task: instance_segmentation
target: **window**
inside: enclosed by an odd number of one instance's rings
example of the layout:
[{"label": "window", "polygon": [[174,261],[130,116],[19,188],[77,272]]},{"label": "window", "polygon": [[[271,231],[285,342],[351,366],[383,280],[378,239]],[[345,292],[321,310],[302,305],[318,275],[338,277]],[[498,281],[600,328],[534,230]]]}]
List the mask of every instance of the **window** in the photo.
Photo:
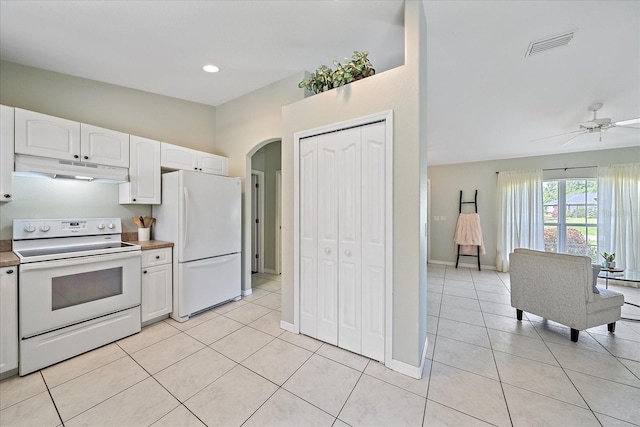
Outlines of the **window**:
[{"label": "window", "polygon": [[597,179],[559,179],[543,181],[544,237],[545,251],[590,256],[594,263],[598,263],[597,250],[597,219],[598,215],[597,202]]}]

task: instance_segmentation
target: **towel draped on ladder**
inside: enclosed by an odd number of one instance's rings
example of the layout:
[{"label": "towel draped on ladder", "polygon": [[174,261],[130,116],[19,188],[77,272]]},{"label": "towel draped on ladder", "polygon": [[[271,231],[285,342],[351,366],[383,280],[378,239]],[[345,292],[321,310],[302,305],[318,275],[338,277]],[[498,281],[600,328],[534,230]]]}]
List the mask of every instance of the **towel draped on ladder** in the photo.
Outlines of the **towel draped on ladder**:
[{"label": "towel draped on ladder", "polygon": [[454,242],[456,245],[460,245],[460,254],[473,255],[477,255],[477,246],[480,246],[480,254],[486,254],[483,240],[479,214],[475,213],[460,213],[458,218],[454,238]]}]

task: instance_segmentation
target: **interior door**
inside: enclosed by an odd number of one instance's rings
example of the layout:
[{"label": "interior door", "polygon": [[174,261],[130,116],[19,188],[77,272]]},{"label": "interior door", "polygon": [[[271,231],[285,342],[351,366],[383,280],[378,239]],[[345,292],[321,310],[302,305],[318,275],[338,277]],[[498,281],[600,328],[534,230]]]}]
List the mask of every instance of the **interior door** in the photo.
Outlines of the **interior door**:
[{"label": "interior door", "polygon": [[385,123],[376,123],[361,128],[362,178],[362,212],[361,216],[362,234],[361,239],[362,261],[362,299],[361,303],[362,313],[361,317],[362,321],[361,354],[376,360],[384,360],[385,324],[385,305],[386,297],[385,293],[386,273],[385,265],[386,239],[386,208],[387,204],[385,187],[386,143]]},{"label": "interior door", "polygon": [[301,140],[300,145],[299,173],[300,177],[300,197],[299,201],[300,217],[299,229],[300,249],[300,325],[300,332],[313,337],[317,337],[317,289],[318,277],[317,272],[318,252],[317,228],[318,224],[317,197],[317,153],[318,137],[314,137]]},{"label": "interior door", "polygon": [[256,273],[259,272],[259,190],[258,177],[255,173],[250,176],[252,180],[251,185],[252,199],[251,197],[252,204],[251,208],[252,212],[252,227],[251,231],[252,243],[252,273]]},{"label": "interior door", "polygon": [[339,243],[338,248],[339,254],[338,293],[338,346],[357,353],[361,353],[361,299],[361,197],[362,193],[361,170],[361,158],[360,127],[338,132],[339,137],[338,178],[339,182],[338,201]]},{"label": "interior door", "polygon": [[338,238],[338,198],[339,176],[339,149],[340,133],[330,133],[318,137],[317,154],[317,211],[318,219],[317,228],[318,232],[317,251],[318,268],[317,279],[317,338],[334,345],[338,345],[338,261],[339,257]]}]

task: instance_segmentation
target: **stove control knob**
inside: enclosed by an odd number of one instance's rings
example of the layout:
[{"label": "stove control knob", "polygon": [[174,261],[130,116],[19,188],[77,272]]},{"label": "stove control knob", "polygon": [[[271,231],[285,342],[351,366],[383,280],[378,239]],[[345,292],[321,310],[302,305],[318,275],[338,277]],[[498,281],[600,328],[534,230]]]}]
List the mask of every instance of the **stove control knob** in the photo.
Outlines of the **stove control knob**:
[{"label": "stove control knob", "polygon": [[41,225],[39,229],[40,229],[40,231],[44,232],[48,232],[50,230],[50,226],[46,225]]},{"label": "stove control knob", "polygon": [[100,230],[104,230],[105,226],[105,225],[101,223],[97,225],[97,228]]},{"label": "stove control knob", "polygon": [[115,228],[115,224],[111,223],[108,225],[109,230],[110,229],[114,229]]},{"label": "stove control knob", "polygon": [[24,226],[24,231],[30,233],[34,232],[36,231],[36,227],[30,224]]}]

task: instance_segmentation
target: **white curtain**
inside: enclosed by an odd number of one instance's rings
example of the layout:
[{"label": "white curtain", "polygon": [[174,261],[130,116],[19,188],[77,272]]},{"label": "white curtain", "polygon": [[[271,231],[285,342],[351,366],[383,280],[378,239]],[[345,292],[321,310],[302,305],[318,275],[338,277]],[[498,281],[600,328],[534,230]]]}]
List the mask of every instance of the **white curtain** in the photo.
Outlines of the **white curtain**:
[{"label": "white curtain", "polygon": [[524,248],[544,250],[543,223],[542,170],[531,170],[529,171],[505,171],[498,174],[497,192],[498,202],[498,222],[497,251],[496,266],[498,271],[509,272],[509,254],[516,248]]},{"label": "white curtain", "polygon": [[604,252],[615,253],[616,267],[640,271],[640,163],[614,165],[598,168],[598,251],[600,255]]}]

